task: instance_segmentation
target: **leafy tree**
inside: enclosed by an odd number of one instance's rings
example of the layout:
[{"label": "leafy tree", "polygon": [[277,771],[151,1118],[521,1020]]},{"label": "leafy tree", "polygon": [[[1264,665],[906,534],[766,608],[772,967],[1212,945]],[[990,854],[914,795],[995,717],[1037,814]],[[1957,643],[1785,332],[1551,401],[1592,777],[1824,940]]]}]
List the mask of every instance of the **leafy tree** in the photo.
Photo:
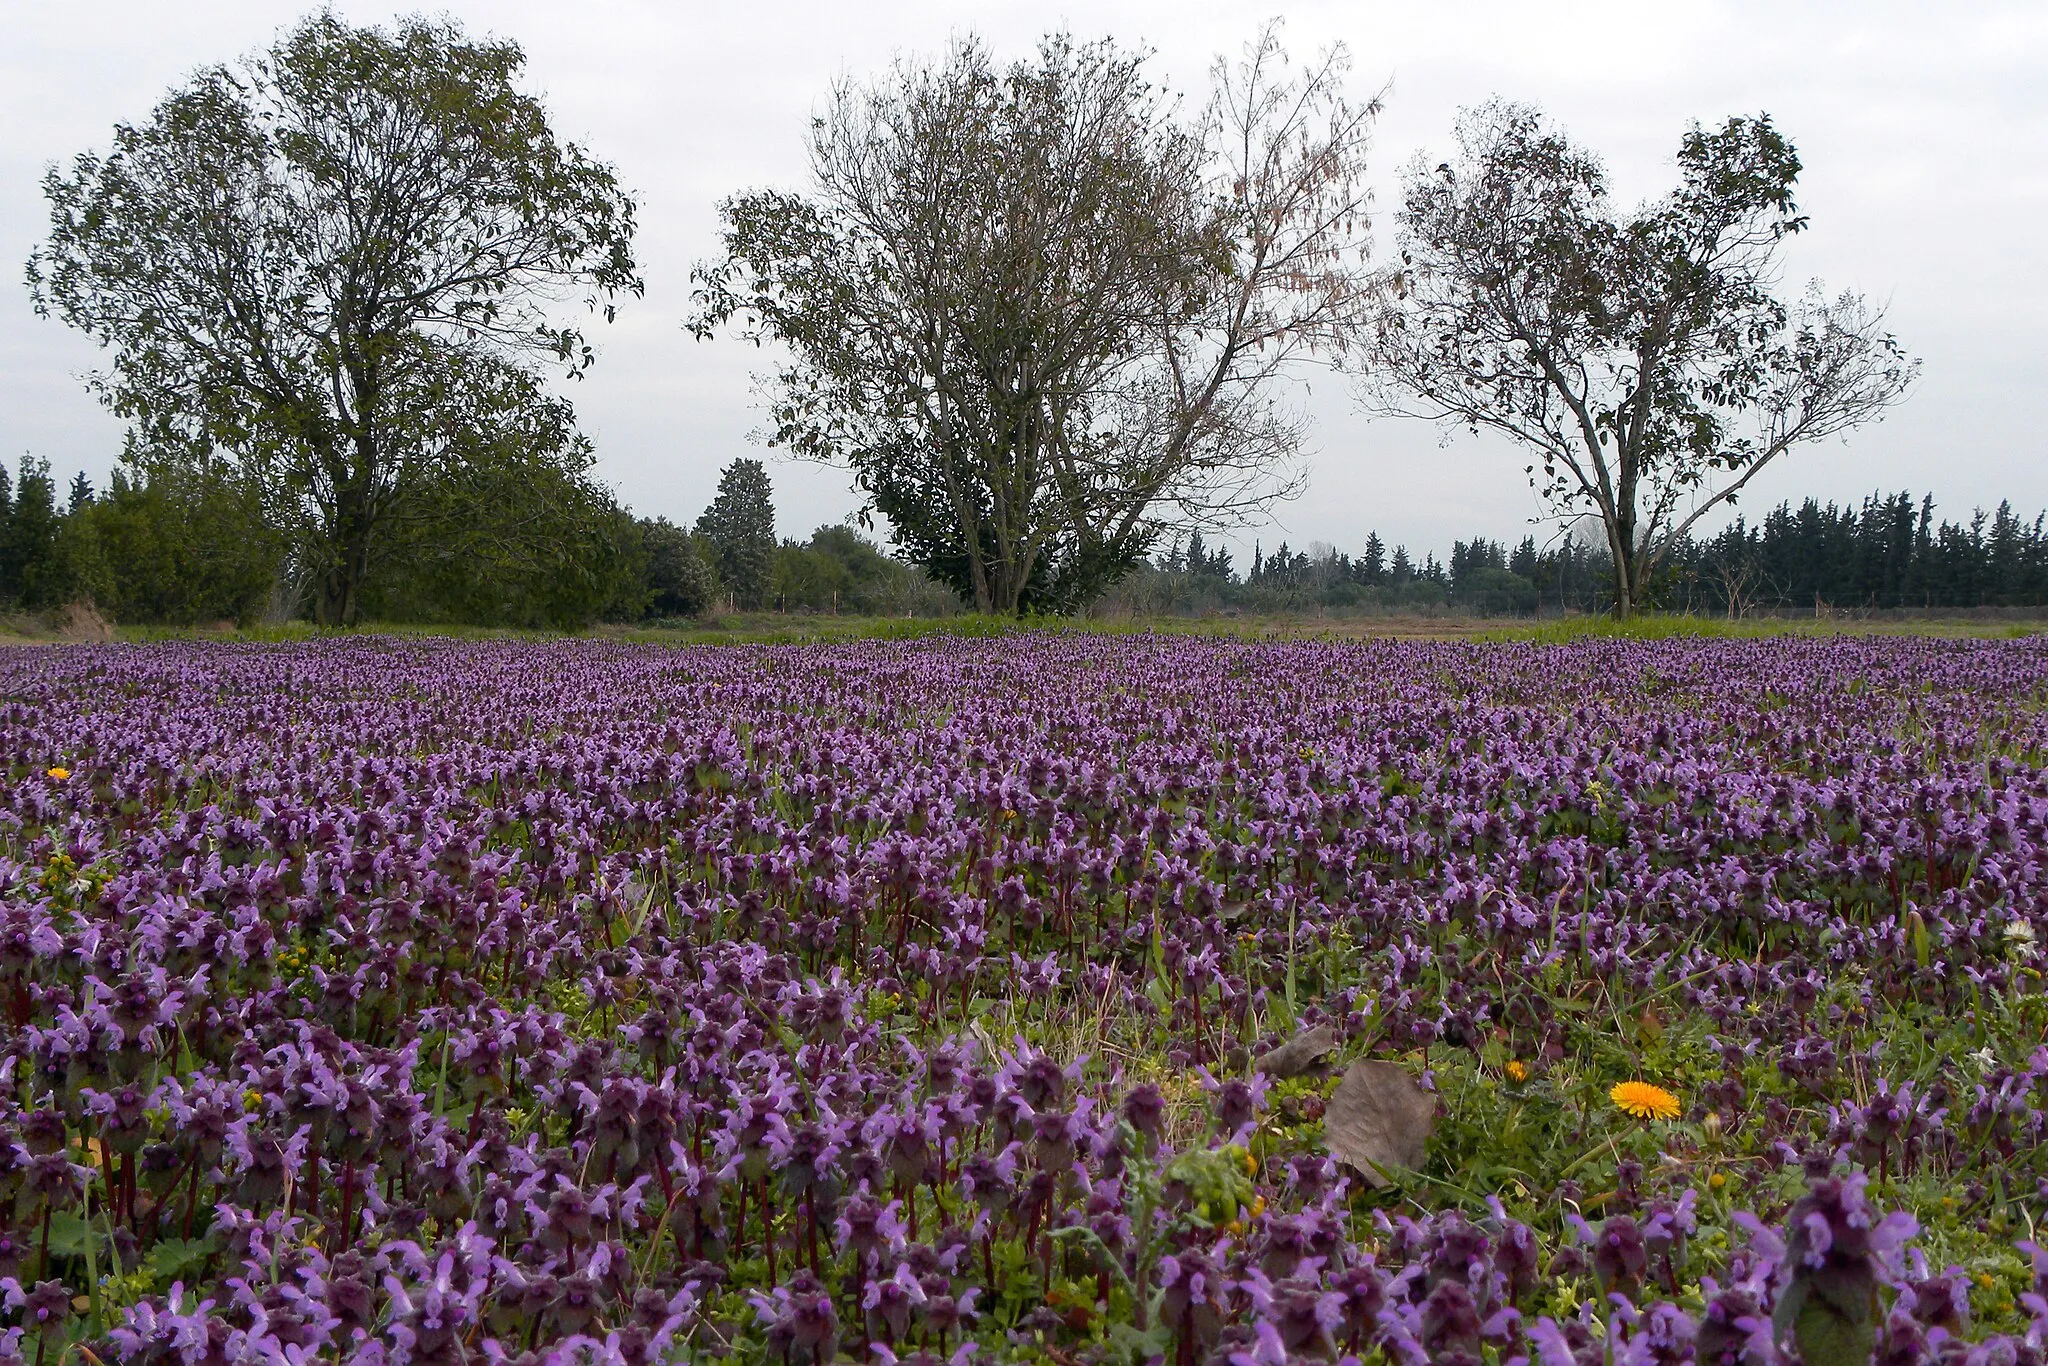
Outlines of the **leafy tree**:
[{"label": "leafy tree", "polygon": [[52,232],[28,267],[35,304],[113,348],[97,392],[158,450],[222,451],[293,523],[319,580],[314,613],[324,623],[353,623],[391,527],[478,458],[556,461],[571,475],[579,447],[553,439],[566,405],[539,417],[547,443],[519,444],[541,391],[530,365],[543,360],[580,375],[593,356],[580,330],[556,320],[552,306],[577,297],[609,318],[617,294],[640,289],[630,248],[635,216],[611,169],[553,134],[539,101],[513,86],[524,56],[515,43],[471,40],[452,24],[407,19],[393,31],[352,27],[326,12],[308,19],[239,69],[207,68],[139,125],[117,124],[111,155],[86,154],[45,176]]},{"label": "leafy tree", "polygon": [[287,558],[288,539],[266,519],[262,491],[224,462],[135,462],[115,471],[107,491],[86,510],[105,568],[105,588],[94,599],[116,622],[188,624],[203,621],[253,619],[265,608]]},{"label": "leafy tree", "polygon": [[688,531],[659,517],[639,524],[646,561],[646,571],[650,594],[649,610],[658,617],[696,615],[710,608],[720,588],[712,562],[717,552]]},{"label": "leafy tree", "polygon": [[1772,295],[1775,259],[1782,240],[1806,226],[1792,195],[1801,162],[1767,117],[1731,119],[1717,129],[1694,128],[1680,144],[1678,188],[1632,213],[1616,210],[1598,160],[1550,130],[1529,107],[1495,101],[1462,118],[1459,162],[1433,165],[1418,157],[1406,180],[1398,293],[1370,354],[1369,399],[1373,406],[1505,433],[1534,452],[1530,478],[1563,514],[1586,508],[1600,516],[1612,562],[1616,612],[1625,617],[1641,604],[1658,568],[1700,519],[1789,449],[1850,431],[1902,399],[1917,369],[1872,309],[1852,293],[1829,299],[1814,290],[1796,307]]},{"label": "leafy tree", "polygon": [[1538,593],[1532,580],[1502,567],[1487,566],[1471,570],[1458,582],[1453,596],[1461,606],[1480,615],[1524,615],[1534,613],[1538,605]]},{"label": "leafy tree", "polygon": [[778,605],[787,610],[836,611],[850,607],[855,583],[852,573],[840,559],[828,553],[793,541],[785,541],[776,551],[773,563],[773,592]]},{"label": "leafy tree", "polygon": [[822,611],[839,611],[878,615],[945,615],[959,606],[947,590],[931,581],[921,569],[885,555],[877,545],[846,524],[817,527],[808,543],[785,542],[776,554],[775,593],[785,607]]},{"label": "leafy tree", "polygon": [[762,461],[740,458],[728,465],[722,474],[715,499],[698,521],[697,532],[716,552],[718,578],[740,607],[756,609],[764,605],[771,589],[777,545],[771,483]]},{"label": "leafy tree", "polygon": [[[565,405],[556,415],[564,425],[551,436],[534,429],[502,449],[479,451],[476,458],[446,461],[434,480],[419,487],[363,589],[364,608],[377,619],[573,629],[596,619],[612,605],[627,569],[614,526],[619,510],[610,494],[587,477],[588,445],[575,437],[576,455],[561,454],[569,434]],[[551,410],[542,404],[526,411],[541,415]],[[478,437],[476,428],[458,429],[468,438]]]},{"label": "leafy tree", "polygon": [[791,359],[773,379],[773,439],[801,456],[846,464],[907,554],[985,612],[1072,608],[1139,562],[1170,521],[1220,522],[1290,493],[1302,426],[1274,400],[1274,383],[1308,348],[1339,345],[1364,312],[1362,159],[1375,106],[1346,99],[1342,49],[1292,75],[1270,28],[1235,67],[1220,62],[1209,116],[1188,127],[1142,75],[1142,56],[1048,36],[1032,60],[1002,68],[971,38],[937,64],[902,63],[886,81],[838,88],[812,136],[813,195],[755,192],[724,204],[724,257],[697,270],[700,308],[690,325],[701,337],[738,318],[744,336],[786,344]]},{"label": "leafy tree", "polygon": [[814,552],[830,556],[844,568],[849,578],[856,586],[878,584],[899,573],[904,566],[890,558],[874,543],[847,525],[823,525],[814,530],[809,547]]}]

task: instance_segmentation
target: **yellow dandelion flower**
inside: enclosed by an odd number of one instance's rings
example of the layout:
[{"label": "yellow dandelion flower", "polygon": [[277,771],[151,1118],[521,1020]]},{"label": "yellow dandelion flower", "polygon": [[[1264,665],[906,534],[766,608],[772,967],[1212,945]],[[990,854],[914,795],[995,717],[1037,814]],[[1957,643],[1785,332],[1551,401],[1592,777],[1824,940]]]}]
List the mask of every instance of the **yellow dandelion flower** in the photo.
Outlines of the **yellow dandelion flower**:
[{"label": "yellow dandelion flower", "polygon": [[1504,1071],[1509,1080],[1516,1083],[1522,1083],[1527,1081],[1531,1074],[1529,1067],[1520,1060],[1510,1060],[1505,1066]]},{"label": "yellow dandelion flower", "polygon": [[54,766],[46,769],[46,777],[58,781],[66,781],[70,776],[70,770],[62,766]]},{"label": "yellow dandelion flower", "polygon": [[1626,1081],[1615,1085],[1609,1092],[1611,1102],[1626,1114],[1639,1119],[1670,1119],[1679,1115],[1681,1107],[1677,1097],[1667,1090],[1646,1082]]},{"label": "yellow dandelion flower", "polygon": [[1708,1179],[1708,1184],[1711,1189],[1718,1191],[1726,1187],[1727,1179],[1724,1173],[1717,1171],[1711,1174]]}]

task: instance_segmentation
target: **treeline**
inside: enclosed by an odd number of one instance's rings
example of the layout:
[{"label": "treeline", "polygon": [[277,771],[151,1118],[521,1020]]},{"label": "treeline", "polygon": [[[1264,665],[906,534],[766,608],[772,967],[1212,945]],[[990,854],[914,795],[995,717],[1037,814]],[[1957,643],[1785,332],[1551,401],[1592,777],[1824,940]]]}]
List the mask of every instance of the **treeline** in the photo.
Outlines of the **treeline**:
[{"label": "treeline", "polygon": [[[2048,513],[2026,522],[2006,503],[1961,522],[1937,518],[1933,497],[1870,495],[1859,504],[1783,503],[1755,523],[1739,517],[1713,538],[1682,541],[1649,585],[1649,605],[1666,610],[1739,615],[1769,610],[1951,610],[2048,607]],[[1371,533],[1356,556],[1324,544],[1296,551],[1284,543],[1269,554],[1258,546],[1242,573],[1227,548],[1210,548],[1198,532],[1174,543],[1113,589],[1102,610],[1138,614],[1334,611],[1456,611],[1488,616],[1607,611],[1614,602],[1612,557],[1596,526],[1581,526],[1545,547],[1528,535],[1515,545],[1482,536],[1454,543],[1448,558],[1417,557]]]},{"label": "treeline", "polygon": [[1753,525],[1739,518],[1714,539],[1686,546],[1672,594],[1684,606],[1740,611],[1750,606],[1822,606],[1897,609],[2048,606],[2048,514],[2025,521],[2005,501],[1992,513],[1976,510],[1967,522],[1936,521],[1934,501],[1902,493],[1870,496],[1857,506],[1803,502],[1796,510],[1784,503]]},{"label": "treeline", "polygon": [[[503,499],[464,499],[472,514],[462,535],[437,522],[432,534],[399,540],[368,569],[362,590],[365,620],[572,629],[600,622],[637,623],[733,609],[929,615],[958,610],[954,595],[847,526],[820,526],[807,541],[777,540],[770,482],[760,461],[738,460],[726,469],[716,499],[693,528],[635,515],[593,485],[554,487],[544,513],[506,507]],[[103,492],[81,473],[61,495],[46,463],[26,456],[14,472],[0,465],[0,609],[36,614],[84,603],[106,618],[123,624],[280,623],[309,615],[318,586],[293,527],[268,506],[257,487],[226,468],[188,462],[142,462],[118,469]]]},{"label": "treeline", "polygon": [[[590,484],[554,489],[546,524],[482,499],[465,536],[438,531],[401,544],[371,567],[363,589],[366,620],[564,629],[701,616],[718,610],[834,612],[861,615],[945,615],[962,609],[958,595],[847,525],[819,526],[806,541],[777,538],[771,483],[761,462],[739,459],[726,468],[715,498],[692,527],[636,515]],[[61,488],[43,461],[25,457],[14,471],[0,465],[0,609],[34,614],[84,602],[114,622],[134,624],[277,623],[309,616],[317,586],[293,534],[252,484],[207,463],[128,463],[100,490],[83,474]],[[1730,615],[1789,610],[2048,608],[2048,513],[2024,521],[2007,503],[1960,521],[1938,518],[1932,497],[1902,493],[1868,496],[1859,504],[1783,503],[1753,523],[1740,517],[1712,538],[1681,543],[1652,585],[1654,607]],[[1454,612],[1488,616],[1606,612],[1613,602],[1612,559],[1595,528],[1578,527],[1547,545],[1477,536],[1454,543],[1447,557],[1415,553],[1370,533],[1356,555],[1329,546],[1254,548],[1248,565],[1195,532],[1171,542],[1110,589],[1097,610],[1132,615],[1373,611]],[[492,526],[493,516],[517,516],[520,535]]]}]

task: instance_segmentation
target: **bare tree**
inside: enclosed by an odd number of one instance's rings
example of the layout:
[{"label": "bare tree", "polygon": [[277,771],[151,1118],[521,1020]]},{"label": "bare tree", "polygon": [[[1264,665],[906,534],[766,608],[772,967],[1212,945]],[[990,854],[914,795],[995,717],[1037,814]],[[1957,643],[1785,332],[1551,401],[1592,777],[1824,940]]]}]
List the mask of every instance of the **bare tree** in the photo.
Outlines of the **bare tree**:
[{"label": "bare tree", "polygon": [[1533,452],[1530,480],[1561,513],[1585,508],[1599,515],[1614,566],[1616,611],[1626,617],[1642,605],[1654,573],[1703,515],[1736,497],[1757,473],[1793,447],[1835,437],[1878,418],[1905,395],[1917,370],[1875,311],[1853,293],[1829,298],[1814,286],[1795,307],[1773,296],[1773,263],[1782,240],[1806,226],[1792,195],[1800,164],[1792,146],[1764,116],[1688,133],[1679,150],[1679,188],[1627,214],[1614,209],[1599,162],[1552,131],[1526,106],[1494,101],[1460,120],[1458,164],[1415,162],[1407,177],[1401,225],[1402,262],[1362,378],[1368,407],[1504,433]]},{"label": "bare tree", "polygon": [[1218,63],[1213,104],[1190,125],[1143,76],[1144,56],[1054,35],[1031,62],[998,69],[981,43],[969,39],[936,64],[903,63],[883,82],[841,85],[813,129],[813,195],[758,192],[726,202],[724,258],[699,268],[699,336],[739,319],[742,336],[786,345],[791,359],[770,380],[773,440],[801,456],[847,465],[910,555],[987,612],[1078,606],[1142,557],[1169,522],[1228,522],[1291,492],[1303,424],[1277,400],[1275,381],[1307,350],[1339,347],[1367,315],[1362,168],[1374,103],[1347,99],[1342,49],[1294,73],[1269,28],[1237,64]]}]

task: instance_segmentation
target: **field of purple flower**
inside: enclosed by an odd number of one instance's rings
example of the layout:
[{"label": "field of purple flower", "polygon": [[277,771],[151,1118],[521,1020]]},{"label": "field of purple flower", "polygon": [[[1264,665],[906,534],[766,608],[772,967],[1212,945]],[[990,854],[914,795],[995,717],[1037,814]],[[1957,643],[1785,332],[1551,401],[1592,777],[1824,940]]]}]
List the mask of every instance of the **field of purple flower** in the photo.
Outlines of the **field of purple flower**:
[{"label": "field of purple flower", "polygon": [[[2048,1325],[2048,1255],[2032,1251],[2043,1202],[2048,1006],[2036,947],[2048,928],[2048,643],[1833,639],[1513,646],[1281,643],[1041,635],[995,640],[716,650],[374,641],[16,650],[0,660],[0,732],[10,767],[0,822],[0,1362],[898,1361],[1479,1363],[2037,1366]],[[1374,1060],[1424,1101],[1388,1151],[1412,1145],[1413,1168],[1363,1159],[1336,1137],[1349,1076]]]}]

